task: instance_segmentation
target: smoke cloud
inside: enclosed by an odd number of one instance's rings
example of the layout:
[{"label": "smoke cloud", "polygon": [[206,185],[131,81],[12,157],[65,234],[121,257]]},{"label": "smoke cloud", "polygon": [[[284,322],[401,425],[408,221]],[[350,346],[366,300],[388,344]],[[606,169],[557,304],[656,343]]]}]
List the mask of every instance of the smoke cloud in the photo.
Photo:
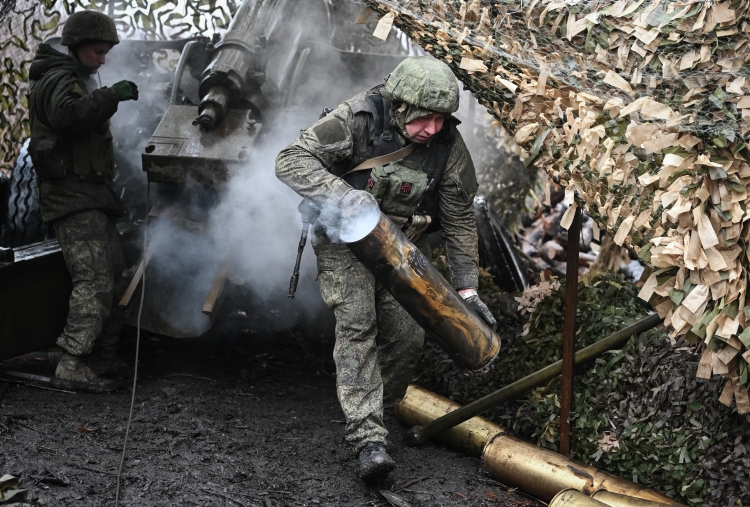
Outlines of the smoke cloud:
[{"label": "smoke cloud", "polygon": [[[151,257],[147,274],[144,320],[170,336],[198,336],[211,327],[211,321],[201,310],[221,265],[226,262],[227,291],[234,287],[235,296],[224,310],[244,312],[256,330],[289,329],[296,325],[331,324],[333,319],[320,298],[314,252],[308,242],[301,266],[301,276],[296,298],[289,301],[287,294],[302,227],[297,207],[302,198],[275,178],[275,156],[299,135],[299,130],[315,123],[324,107],[333,107],[360,92],[377,85],[411,50],[409,45],[394,37],[385,44],[371,37],[372,28],[351,25],[362,7],[354,2],[315,2],[295,3],[292,17],[277,25],[275,37],[280,43],[267,48],[267,78],[269,91],[286,82],[278,101],[281,108],[264,110],[262,132],[255,146],[248,150],[246,164],[236,168],[218,192],[195,183],[185,185],[151,184],[152,215],[147,238]],[[118,178],[134,224],[144,221],[146,175],[141,170],[140,155],[166,109],[169,75],[139,60],[116,55],[117,46],[111,54],[116,64],[103,66],[100,78],[105,86],[124,78],[138,82],[142,96],[138,103],[123,103],[112,122],[120,152],[118,158]],[[183,94],[197,105],[197,81],[186,72],[182,84]],[[137,242],[137,227],[123,228],[126,242]],[[364,227],[371,231],[379,215],[373,215]],[[383,55],[369,56],[355,54],[358,48]],[[303,64],[289,56],[304,54]],[[134,264],[139,256],[136,252],[130,259]]]}]

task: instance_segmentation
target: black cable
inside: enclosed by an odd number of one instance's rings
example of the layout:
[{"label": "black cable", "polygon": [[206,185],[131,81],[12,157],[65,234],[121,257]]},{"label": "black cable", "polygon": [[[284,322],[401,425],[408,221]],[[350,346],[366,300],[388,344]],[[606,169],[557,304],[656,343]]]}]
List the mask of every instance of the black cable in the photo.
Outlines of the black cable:
[{"label": "black cable", "polygon": [[137,319],[136,347],[133,386],[129,413],[123,446],[116,482],[116,490],[115,507],[119,506],[119,497],[122,471],[126,452],[128,437],[133,415],[136,389],[137,381],[138,365],[141,331],[141,318],[144,302],[146,278],[146,270],[148,230],[149,203],[150,189],[150,181],[147,184],[146,209],[146,215],[144,231],[143,254],[143,271],[141,277],[141,294]]}]

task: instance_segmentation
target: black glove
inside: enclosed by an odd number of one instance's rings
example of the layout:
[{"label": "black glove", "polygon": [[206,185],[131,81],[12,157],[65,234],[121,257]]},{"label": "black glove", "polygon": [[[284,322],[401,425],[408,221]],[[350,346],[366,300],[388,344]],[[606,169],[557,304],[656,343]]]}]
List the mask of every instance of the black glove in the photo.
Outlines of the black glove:
[{"label": "black glove", "polygon": [[493,331],[496,331],[497,327],[497,323],[489,309],[476,293],[471,294],[471,295],[464,297],[465,302],[486,322]]},{"label": "black glove", "polygon": [[134,82],[130,81],[123,80],[112,85],[111,88],[115,93],[118,101],[134,100],[138,100],[139,95],[137,86]]},{"label": "black glove", "polygon": [[305,198],[298,206],[298,210],[302,217],[303,222],[308,223],[313,223],[317,219],[321,212],[320,207],[310,199]]}]

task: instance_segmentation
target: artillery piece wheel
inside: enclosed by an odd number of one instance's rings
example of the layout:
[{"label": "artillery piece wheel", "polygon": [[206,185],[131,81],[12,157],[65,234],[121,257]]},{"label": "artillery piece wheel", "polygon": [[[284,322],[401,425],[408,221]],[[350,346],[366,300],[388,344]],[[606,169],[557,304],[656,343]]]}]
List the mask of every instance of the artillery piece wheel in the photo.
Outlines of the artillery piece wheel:
[{"label": "artillery piece wheel", "polygon": [[47,226],[43,224],[39,208],[39,201],[36,186],[36,175],[27,148],[30,141],[26,140],[21,150],[9,180],[6,202],[7,206],[1,216],[2,222],[0,241],[0,246],[7,247],[18,247],[41,241],[50,237],[50,231]]}]

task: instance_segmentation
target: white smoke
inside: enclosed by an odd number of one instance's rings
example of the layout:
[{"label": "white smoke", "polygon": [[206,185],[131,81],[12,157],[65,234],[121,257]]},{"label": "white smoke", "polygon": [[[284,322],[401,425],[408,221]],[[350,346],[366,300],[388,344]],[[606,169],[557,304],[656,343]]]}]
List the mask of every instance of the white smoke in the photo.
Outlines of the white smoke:
[{"label": "white smoke", "polygon": [[342,216],[340,229],[338,236],[343,243],[353,243],[361,240],[373,231],[377,225],[381,215],[377,202],[374,197],[369,200],[364,200],[358,199],[353,203],[343,203]]},{"label": "white smoke", "polygon": [[[395,50],[401,55],[377,59],[376,64],[317,43],[312,45],[305,71],[297,77],[294,96],[286,98],[287,107],[266,117],[256,146],[247,151],[247,164],[236,169],[217,195],[198,186],[185,186],[179,191],[186,220],[162,217],[152,219],[149,229],[149,249],[152,253],[147,280],[146,307],[158,308],[158,316],[167,326],[195,337],[210,327],[211,321],[202,312],[202,306],[222,263],[227,262],[227,286],[241,287],[248,300],[237,302],[249,317],[262,316],[261,325],[289,328],[296,324],[307,324],[328,313],[319,295],[315,257],[309,241],[301,264],[301,275],[296,298],[291,302],[287,296],[302,226],[297,207],[302,198],[275,177],[275,160],[278,153],[298,136],[300,129],[314,124],[324,107],[335,107],[344,100],[379,83],[411,49]],[[134,170],[147,139],[138,133],[156,126],[141,125],[142,104],[123,103],[115,118],[118,125],[117,141],[128,154],[131,184],[126,186],[125,195],[143,194],[145,175]],[[329,38],[327,10],[319,10],[326,1],[305,3],[308,9],[294,8],[299,23],[286,19],[282,30],[290,34],[302,34],[302,39],[325,40]],[[370,52],[394,53],[393,44],[402,44],[392,39],[389,49],[365,32],[373,29],[368,27],[346,48],[351,49],[365,41]],[[112,72],[101,75],[105,86],[123,78],[139,82],[143,69],[108,68]],[[169,204],[173,188],[163,184],[151,184],[151,204]],[[287,55],[269,47],[268,80],[274,81]],[[358,230],[343,230],[347,240],[358,240],[375,226],[379,214],[376,210]],[[350,11],[338,23],[351,23],[362,7],[341,1]],[[186,74],[182,85],[194,88],[198,84]],[[131,208],[131,217],[138,218],[143,202],[138,198],[137,210]],[[163,114],[166,103],[153,106],[154,115]],[[142,81],[142,100],[148,96],[147,85]]]},{"label": "white smoke", "polygon": [[[302,226],[300,215],[296,208],[302,198],[275,177],[275,160],[277,155],[299,132],[290,122],[283,122],[288,126],[276,129],[269,135],[263,137],[263,142],[249,153],[247,165],[240,167],[227,183],[217,206],[211,210],[207,223],[216,251],[229,256],[232,269],[230,280],[244,284],[261,300],[287,306],[290,311],[286,313],[287,317],[306,306],[320,308],[321,301],[314,283],[317,272],[312,248],[308,242],[302,264],[300,284],[295,302],[287,300],[288,288],[296,257]],[[283,324],[294,324],[288,320]]]}]

